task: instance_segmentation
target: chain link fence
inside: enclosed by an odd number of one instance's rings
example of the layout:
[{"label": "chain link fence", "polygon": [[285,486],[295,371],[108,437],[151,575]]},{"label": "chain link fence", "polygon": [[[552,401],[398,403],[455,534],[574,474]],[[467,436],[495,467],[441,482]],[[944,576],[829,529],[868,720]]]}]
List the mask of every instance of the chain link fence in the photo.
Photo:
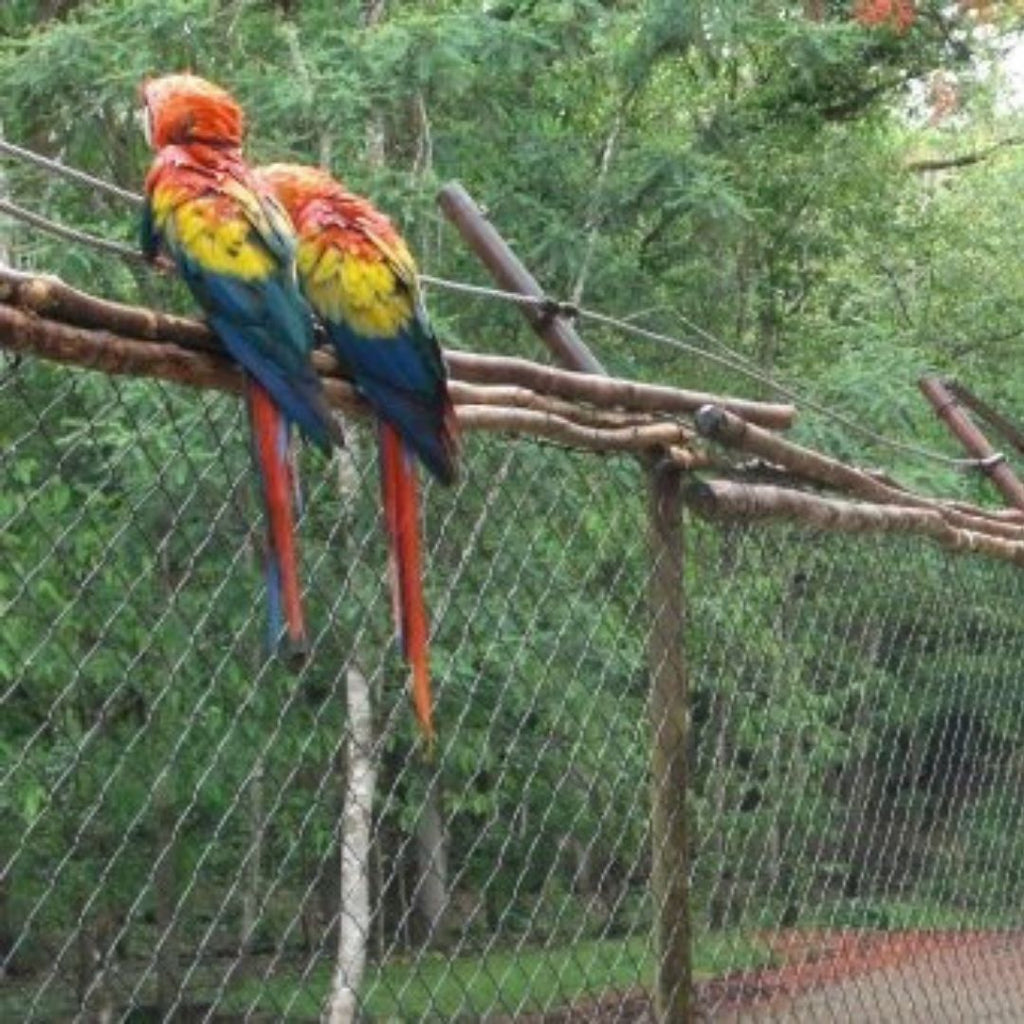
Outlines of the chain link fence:
[{"label": "chain link fence", "polygon": [[[648,639],[652,622],[645,471],[638,461],[470,435],[460,484],[448,491],[428,486],[424,529],[439,742],[429,757],[417,741],[390,619],[372,433],[350,423],[348,451],[331,462],[304,452],[301,546],[313,654],[297,675],[266,654],[258,514],[240,403],[228,397],[7,359],[0,380],[0,548],[2,760],[0,931],[3,1020],[318,1020],[343,947],[359,1020],[653,1020]],[[946,554],[922,540],[831,537],[786,527],[713,527],[687,518],[685,533],[686,664],[690,683],[690,883],[697,1007],[711,1019],[939,1019],[921,994],[948,979],[951,1020],[1024,1005],[1024,615],[1024,578],[1012,566]]]}]

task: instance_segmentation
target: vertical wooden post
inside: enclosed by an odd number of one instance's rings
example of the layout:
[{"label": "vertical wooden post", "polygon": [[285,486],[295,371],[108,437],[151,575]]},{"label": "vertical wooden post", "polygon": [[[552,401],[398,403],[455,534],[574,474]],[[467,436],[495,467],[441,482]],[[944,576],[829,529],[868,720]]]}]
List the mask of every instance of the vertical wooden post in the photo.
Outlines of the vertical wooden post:
[{"label": "vertical wooden post", "polygon": [[651,567],[649,586],[652,622],[648,645],[651,686],[649,710],[652,745],[652,897],[654,904],[656,963],[656,1018],[667,1024],[685,1024],[693,1019],[691,943],[689,903],[689,840],[687,794],[688,690],[684,654],[683,541],[682,524],[681,471],[669,463],[660,463],[649,468],[649,540]]},{"label": "vertical wooden post", "polygon": [[982,432],[960,409],[955,398],[937,377],[925,376],[919,379],[919,387],[935,410],[962,444],[967,452],[980,459],[993,461],[983,468],[1009,504],[1024,511],[1024,486],[1007,463],[1001,459]]},{"label": "vertical wooden post", "polygon": [[[653,859],[651,887],[655,918],[657,1020],[666,1024],[686,1024],[693,1019],[687,809],[688,692],[685,671],[683,617],[683,557],[681,473],[676,466],[651,462],[648,466],[651,571],[649,585],[653,619],[648,648],[651,682],[650,715],[652,743],[652,803],[651,836]],[[438,196],[438,204],[501,287],[525,295],[544,296],[541,287],[462,186],[457,181],[444,186]],[[603,375],[607,372],[567,320],[546,317],[533,307],[519,306],[523,314],[560,363],[573,371]]]}]

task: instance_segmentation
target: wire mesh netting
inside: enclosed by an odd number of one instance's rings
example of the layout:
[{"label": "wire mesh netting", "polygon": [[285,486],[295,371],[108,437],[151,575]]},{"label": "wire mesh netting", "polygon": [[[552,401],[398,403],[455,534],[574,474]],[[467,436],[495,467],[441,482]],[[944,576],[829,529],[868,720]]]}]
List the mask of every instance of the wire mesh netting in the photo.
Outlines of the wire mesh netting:
[{"label": "wire mesh netting", "polygon": [[[649,815],[648,641],[652,622],[645,473],[638,461],[470,435],[459,485],[427,489],[424,527],[439,741],[429,756],[416,738],[390,619],[372,433],[350,423],[348,452],[332,461],[303,453],[302,561],[313,651],[302,671],[292,674],[266,653],[260,534],[241,405],[221,396],[7,360],[2,369],[0,544],[2,763],[0,938],[4,968],[2,1019],[318,1020],[337,970],[360,1019],[653,1019]],[[1024,580],[1011,566],[946,554],[922,540],[829,537],[794,528],[717,527],[686,521],[686,653],[691,701],[690,884],[698,1005],[711,1018],[942,1019],[929,1000],[945,978],[951,1020],[1021,1007],[1024,997],[1024,746]]]}]

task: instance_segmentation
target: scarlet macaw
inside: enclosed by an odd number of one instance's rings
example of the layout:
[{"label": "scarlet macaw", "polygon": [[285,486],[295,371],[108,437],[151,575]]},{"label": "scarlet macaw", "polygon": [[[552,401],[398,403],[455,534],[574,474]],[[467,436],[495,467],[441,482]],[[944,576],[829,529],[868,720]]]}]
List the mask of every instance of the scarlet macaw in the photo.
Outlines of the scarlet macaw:
[{"label": "scarlet macaw", "polygon": [[313,335],[312,317],[298,287],[295,268],[295,236],[287,215],[243,160],[244,113],[234,99],[222,88],[189,73],[150,79],[143,84],[147,138],[157,154],[147,177],[142,230],[142,251],[152,260],[163,245],[228,352],[244,369],[254,458],[260,474],[267,526],[266,569],[271,640],[275,647],[281,634],[283,610],[289,661],[302,659],[307,646],[296,560],[292,505],[293,477],[288,449],[291,422],[323,449],[343,442],[340,428],[329,410],[320,381],[310,363]]},{"label": "scarlet macaw", "polygon": [[447,388],[447,372],[419,292],[416,265],[405,242],[388,219],[367,200],[351,193],[324,170],[278,163],[258,170],[259,179],[273,190],[293,220],[298,236],[297,265],[301,285],[344,367],[378,418],[382,497],[389,552],[393,611],[404,654],[411,667],[413,704],[421,730],[430,743],[434,736],[429,674],[428,625],[422,588],[417,487],[413,454],[445,486],[455,481],[458,444],[454,410]]}]

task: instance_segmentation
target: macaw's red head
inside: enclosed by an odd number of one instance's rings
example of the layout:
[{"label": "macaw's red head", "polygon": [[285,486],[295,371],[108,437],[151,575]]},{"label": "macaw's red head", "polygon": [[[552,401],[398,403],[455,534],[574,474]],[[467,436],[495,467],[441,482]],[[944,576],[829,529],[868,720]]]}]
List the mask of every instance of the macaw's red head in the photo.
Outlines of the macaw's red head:
[{"label": "macaw's red head", "polygon": [[277,163],[259,168],[256,173],[264,185],[273,192],[293,220],[298,220],[306,204],[316,199],[329,197],[336,194],[344,194],[344,188],[324,169],[297,164]]},{"label": "macaw's red head", "polygon": [[196,75],[182,73],[148,79],[143,83],[142,92],[145,107],[147,138],[152,148],[159,149],[165,146],[198,143],[221,147],[239,148],[242,143],[245,126],[244,114],[240,106],[224,89]]}]

